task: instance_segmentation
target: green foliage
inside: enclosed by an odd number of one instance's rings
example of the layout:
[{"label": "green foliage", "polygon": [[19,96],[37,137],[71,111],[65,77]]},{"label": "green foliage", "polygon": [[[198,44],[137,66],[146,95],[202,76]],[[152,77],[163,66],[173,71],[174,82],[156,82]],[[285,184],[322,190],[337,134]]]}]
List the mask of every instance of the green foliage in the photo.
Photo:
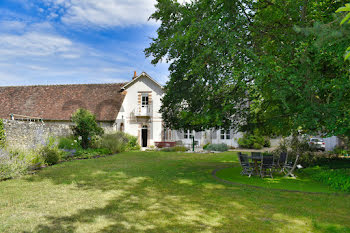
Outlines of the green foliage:
[{"label": "green foliage", "polygon": [[243,115],[247,110],[246,90],[249,83],[246,75],[250,66],[252,48],[245,46],[249,36],[248,28],[252,11],[243,8],[252,6],[252,0],[221,0],[209,1],[205,0],[183,5],[173,1],[158,1],[155,12],[150,18],[162,22],[158,31],[158,37],[154,38],[149,48],[145,50],[146,56],[155,58],[151,63],[155,64],[163,60],[170,62],[170,79],[165,88],[165,94],[162,100],[161,111],[166,127],[174,129],[190,129],[198,131],[209,128],[233,128],[232,120],[239,122]]},{"label": "green foliage", "polygon": [[264,137],[264,143],[263,147],[267,147],[267,148],[271,147],[271,142],[269,137]]},{"label": "green foliage", "polygon": [[95,158],[101,156],[113,154],[112,153],[109,149],[105,148],[94,148],[82,149],[80,148],[75,152],[74,157],[68,156],[65,157],[65,160],[78,159],[86,159]]},{"label": "green foliage", "polygon": [[[336,11],[337,13],[340,12],[349,12],[350,10],[350,4],[345,4],[345,7],[341,7]],[[346,15],[340,23],[340,25],[342,25],[347,22],[350,23],[349,18],[350,20],[350,13],[347,13]],[[346,61],[350,56],[350,48],[349,46],[346,50],[347,53],[346,54],[344,58]]]},{"label": "green foliage", "polygon": [[126,149],[126,151],[135,151],[135,150],[137,151],[141,149],[141,147],[138,143],[138,141],[137,137],[130,135],[127,134],[128,141]]},{"label": "green foliage", "polygon": [[350,84],[348,65],[343,58],[344,51],[348,46],[350,25],[339,26],[341,19],[333,16],[335,11],[347,1],[322,1],[287,0],[262,1],[244,0],[212,0],[194,1],[190,4],[183,5],[171,0],[158,2],[155,13],[150,17],[161,22],[157,35],[145,52],[147,56],[152,56],[154,64],[165,60],[170,62],[170,79],[166,86],[161,111],[167,127],[175,129],[188,129],[201,130],[205,128],[239,128],[243,121],[247,123],[241,131],[248,131],[255,128],[260,128],[264,135],[274,134],[287,136],[301,130],[308,134],[321,132],[330,135],[350,135],[350,120],[349,113],[350,96],[349,92]]},{"label": "green foliage", "polygon": [[263,147],[264,146],[258,143],[254,143],[252,147],[254,148],[252,149],[262,149]]},{"label": "green foliage", "polygon": [[67,150],[80,149],[81,147],[81,146],[77,138],[72,136],[68,136],[70,137],[61,137],[59,138],[58,147],[60,149],[69,149]]},{"label": "green foliage", "polygon": [[350,170],[349,168],[345,169],[329,169],[324,167],[320,167],[319,166],[311,168],[310,168],[303,170],[303,173],[308,174],[311,178],[315,180],[320,181],[331,186],[333,188],[341,191],[350,192]]},{"label": "green foliage", "polygon": [[259,149],[263,148],[265,144],[269,145],[268,144],[263,136],[259,135],[259,133],[256,132],[252,133],[245,133],[242,138],[239,138],[238,141],[239,146],[243,148],[254,149]]},{"label": "green foliage", "polygon": [[105,134],[101,136],[99,140],[97,140],[95,147],[98,148],[105,148],[109,149],[112,154],[113,152],[113,154],[122,152],[126,150],[129,141],[128,137],[125,133],[118,131],[118,132],[110,134]]},{"label": "green foliage", "polygon": [[3,149],[0,149],[0,180],[12,178],[23,175],[26,173],[29,165],[26,162],[22,155],[23,154],[15,153],[11,153]]},{"label": "green foliage", "polygon": [[32,169],[36,169],[43,165],[44,161],[41,155],[37,150],[33,150],[14,148],[9,148],[3,149],[5,148],[0,149],[0,180],[5,179],[14,178],[26,174],[28,170]]},{"label": "green foliage", "polygon": [[167,147],[160,149],[160,151],[167,152],[186,152],[188,149],[184,146],[177,146],[173,147]]},{"label": "green foliage", "polygon": [[2,119],[0,119],[0,148],[4,148],[6,143],[6,137],[5,133],[4,124]]},{"label": "green foliage", "polygon": [[92,113],[85,109],[78,109],[72,116],[72,121],[75,125],[72,128],[75,137],[81,137],[81,145],[84,149],[88,148],[91,144],[90,142],[93,136],[103,135],[103,129],[99,126],[98,125],[96,121],[96,118]]},{"label": "green foliage", "polygon": [[110,134],[105,134],[99,137],[96,137],[92,146],[94,148],[100,148],[100,149],[104,148],[108,149],[111,153],[118,153],[126,151],[136,150],[140,150],[140,145],[139,145],[136,137],[130,135],[120,131]]},{"label": "green foliage", "polygon": [[206,148],[211,144],[209,143],[208,143],[204,145],[203,148],[204,150],[208,149]]},{"label": "green foliage", "polygon": [[209,144],[206,148],[205,150],[212,151],[218,151],[223,152],[228,150],[229,149],[227,145],[223,143],[221,144]]},{"label": "green foliage", "polygon": [[61,152],[55,142],[55,139],[52,137],[50,137],[47,142],[46,145],[41,148],[40,149],[40,154],[44,161],[44,163],[50,166],[58,163],[60,160],[62,156],[62,150]]}]

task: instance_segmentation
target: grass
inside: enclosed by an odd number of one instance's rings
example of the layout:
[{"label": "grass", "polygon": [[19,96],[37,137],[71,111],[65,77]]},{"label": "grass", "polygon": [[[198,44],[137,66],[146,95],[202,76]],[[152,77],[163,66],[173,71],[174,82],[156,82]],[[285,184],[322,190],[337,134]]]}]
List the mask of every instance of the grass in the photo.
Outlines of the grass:
[{"label": "grass", "polygon": [[109,157],[89,160],[81,160],[64,163],[49,167],[31,176],[0,182],[0,232],[350,232],[350,196],[346,195],[292,193],[267,189],[262,189],[218,183],[211,174],[215,168],[228,165],[235,161],[236,154],[228,152],[220,154],[194,154],[154,152],[128,152]]},{"label": "grass", "polygon": [[217,172],[216,175],[220,178],[231,182],[261,187],[273,189],[278,189],[294,191],[309,192],[316,192],[333,193],[337,191],[329,186],[320,182],[313,180],[307,176],[301,174],[297,174],[297,178],[293,178],[289,177],[287,178],[282,175],[278,174],[273,174],[274,178],[265,177],[264,179],[254,176],[250,177],[239,175],[242,169],[237,166],[234,167],[226,168]]}]

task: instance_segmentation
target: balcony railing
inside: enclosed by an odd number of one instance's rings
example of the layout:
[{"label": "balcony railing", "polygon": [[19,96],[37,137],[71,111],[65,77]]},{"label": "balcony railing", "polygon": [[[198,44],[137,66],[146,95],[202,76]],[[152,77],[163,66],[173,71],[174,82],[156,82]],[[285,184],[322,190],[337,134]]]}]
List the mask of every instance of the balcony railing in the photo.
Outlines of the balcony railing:
[{"label": "balcony railing", "polygon": [[135,108],[133,112],[136,117],[151,117],[152,115],[152,106],[150,105],[145,105],[143,106],[139,105],[139,106]]}]

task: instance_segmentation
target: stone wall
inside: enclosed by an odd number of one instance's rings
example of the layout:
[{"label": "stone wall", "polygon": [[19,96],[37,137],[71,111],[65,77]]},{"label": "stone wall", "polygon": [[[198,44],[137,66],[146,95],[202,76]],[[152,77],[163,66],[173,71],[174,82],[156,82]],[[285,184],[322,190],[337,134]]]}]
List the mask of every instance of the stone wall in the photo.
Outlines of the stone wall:
[{"label": "stone wall", "polygon": [[[3,120],[5,128],[6,140],[7,144],[12,147],[33,148],[46,142],[47,138],[51,136],[56,137],[67,136],[72,134],[71,127],[70,127],[72,123],[67,121],[57,122],[35,122],[21,121],[7,120]],[[109,123],[100,123],[101,126],[107,134],[113,131],[113,124]]]}]

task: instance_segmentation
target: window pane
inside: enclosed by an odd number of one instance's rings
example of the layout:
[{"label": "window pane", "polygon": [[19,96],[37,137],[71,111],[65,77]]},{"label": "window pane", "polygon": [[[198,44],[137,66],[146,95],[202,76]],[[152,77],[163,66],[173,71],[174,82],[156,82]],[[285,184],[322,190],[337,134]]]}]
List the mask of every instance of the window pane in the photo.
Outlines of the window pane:
[{"label": "window pane", "polygon": [[230,134],[227,134],[226,137],[226,139],[230,139]]},{"label": "window pane", "polygon": [[221,139],[225,139],[225,135],[221,135]]},{"label": "window pane", "polygon": [[142,96],[142,105],[148,105],[148,104],[149,100],[148,102],[149,97],[147,96]]}]

